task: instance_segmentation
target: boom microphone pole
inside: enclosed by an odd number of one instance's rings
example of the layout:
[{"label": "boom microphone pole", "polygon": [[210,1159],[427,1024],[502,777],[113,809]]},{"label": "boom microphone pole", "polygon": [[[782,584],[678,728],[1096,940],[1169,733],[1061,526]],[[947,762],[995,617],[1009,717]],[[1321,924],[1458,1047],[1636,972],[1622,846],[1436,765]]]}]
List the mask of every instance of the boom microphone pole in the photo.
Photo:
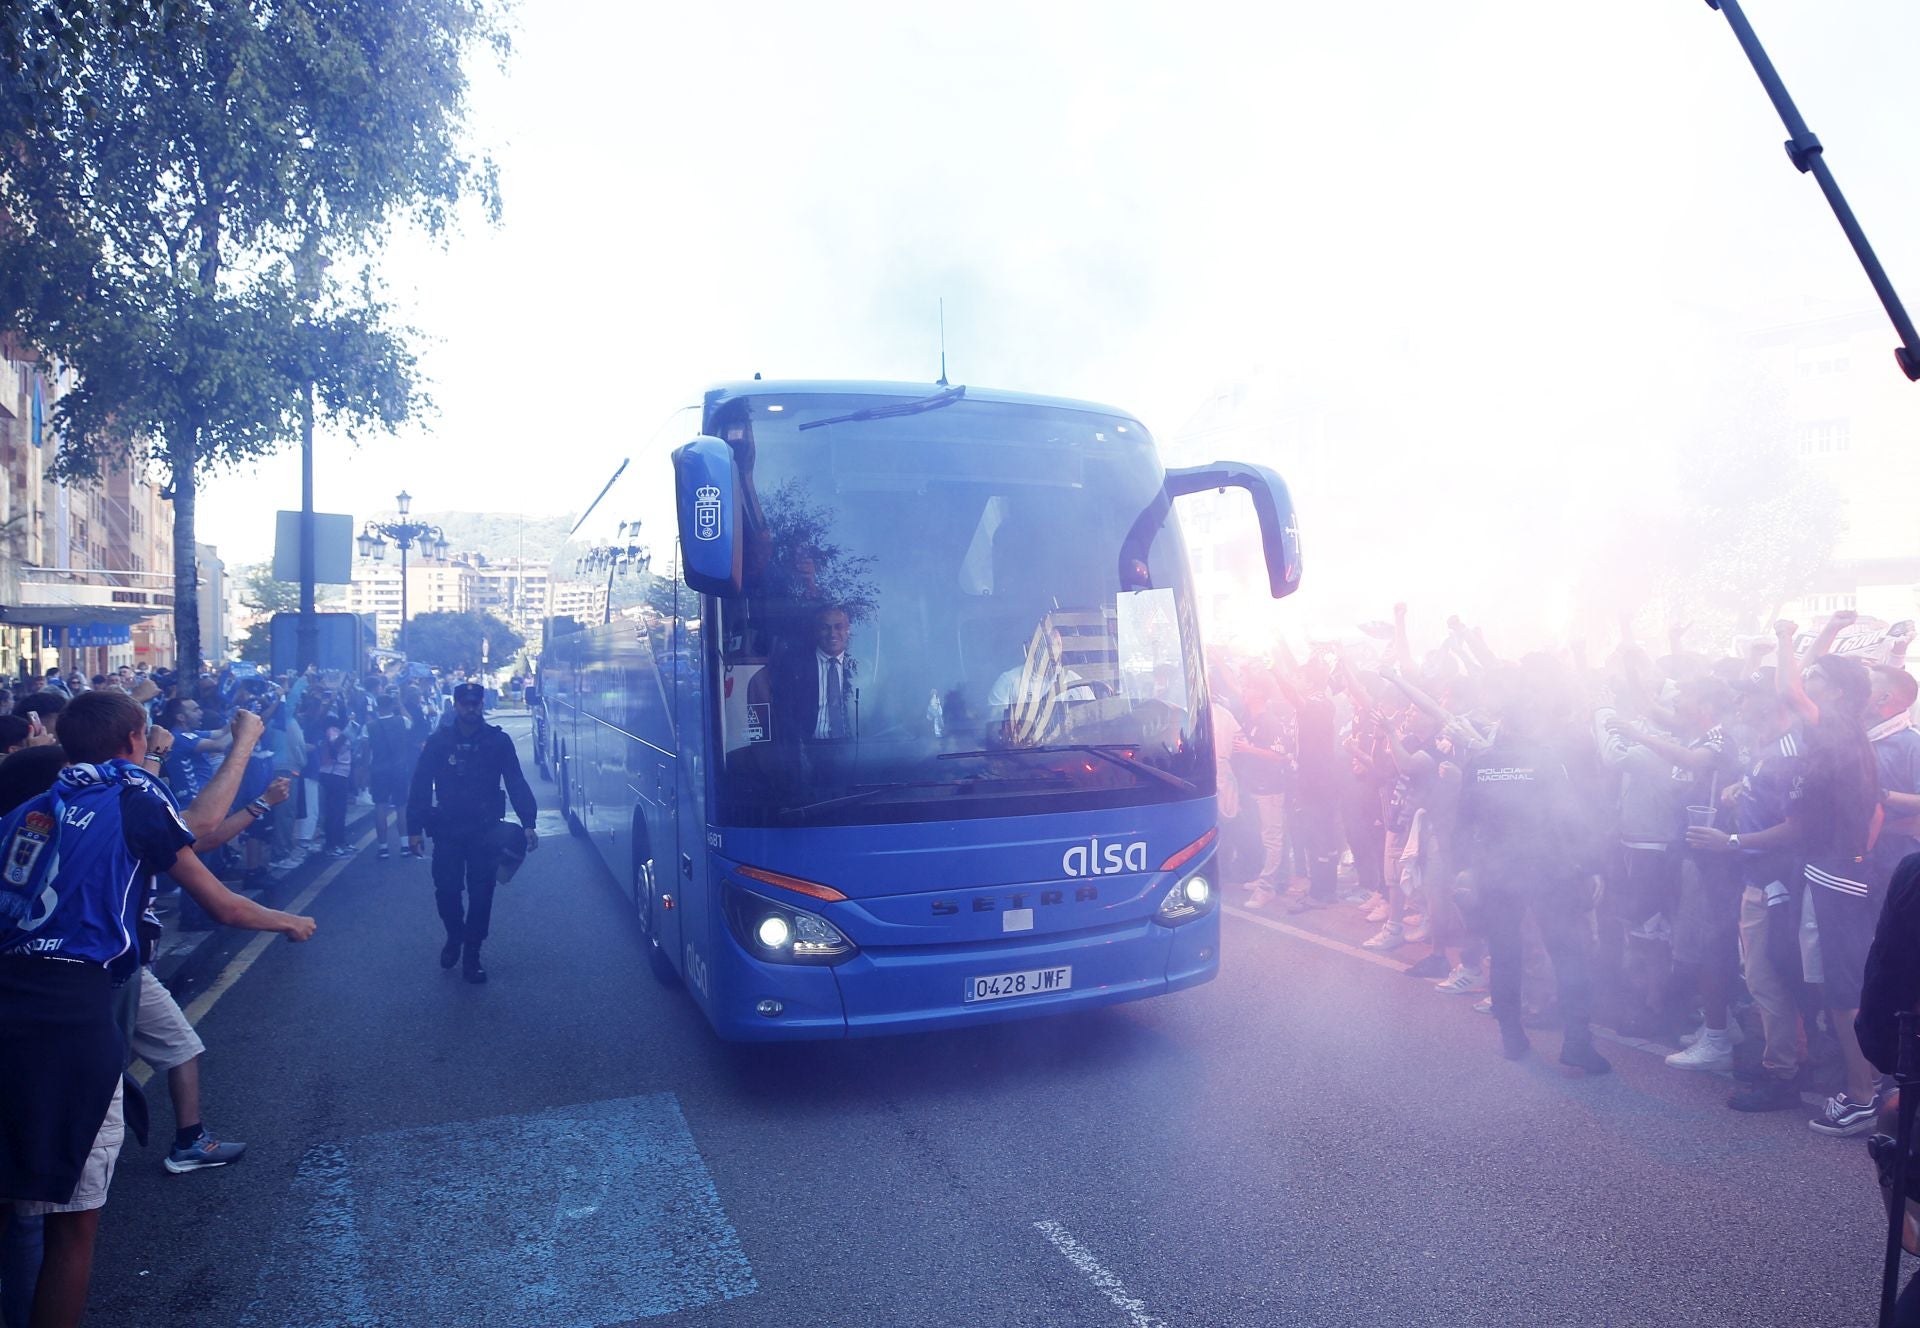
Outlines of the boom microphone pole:
[{"label": "boom microphone pole", "polygon": [[1705,0],[1710,8],[1723,12],[1790,135],[1784,149],[1798,171],[1814,175],[1904,345],[1894,351],[1896,361],[1909,380],[1920,381],[1920,337],[1826,163],[1822,144],[1806,125],[1741,8],[1738,0]]}]

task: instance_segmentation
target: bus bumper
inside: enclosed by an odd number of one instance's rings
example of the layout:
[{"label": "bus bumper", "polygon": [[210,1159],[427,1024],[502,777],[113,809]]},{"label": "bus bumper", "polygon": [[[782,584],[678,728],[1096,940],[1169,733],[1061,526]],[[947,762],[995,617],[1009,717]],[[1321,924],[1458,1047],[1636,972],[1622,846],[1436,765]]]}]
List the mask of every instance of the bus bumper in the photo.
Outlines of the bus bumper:
[{"label": "bus bumper", "polygon": [[[832,968],[768,965],[732,945],[724,961],[738,968],[718,989],[742,992],[736,1009],[710,1011],[721,1038],[739,1041],[797,1040],[922,1032],[1088,1009],[1166,993],[1210,981],[1219,971],[1220,914],[1217,910],[1207,916],[1174,928],[1149,920],[1092,933],[1037,938],[1025,943],[865,951]],[[963,999],[973,978],[1070,966],[1072,987],[1064,991],[974,1002]],[[779,1001],[781,1012],[770,1016],[757,1012],[760,1001]]]}]

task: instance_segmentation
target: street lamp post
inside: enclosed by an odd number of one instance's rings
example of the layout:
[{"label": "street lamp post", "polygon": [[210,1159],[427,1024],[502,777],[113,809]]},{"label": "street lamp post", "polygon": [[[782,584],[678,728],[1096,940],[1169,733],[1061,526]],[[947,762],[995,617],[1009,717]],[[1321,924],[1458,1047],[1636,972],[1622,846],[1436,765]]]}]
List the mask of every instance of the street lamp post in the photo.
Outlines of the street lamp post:
[{"label": "street lamp post", "polygon": [[357,541],[361,555],[381,562],[384,558],[388,539],[400,549],[401,616],[395,647],[404,651],[408,619],[408,554],[415,544],[419,544],[424,557],[435,562],[443,562],[448,558],[449,542],[439,526],[409,520],[411,495],[403,490],[396,498],[398,519],[394,521],[367,521]]},{"label": "street lamp post", "polygon": [[[301,407],[302,503],[298,531],[298,559],[300,598],[296,635],[296,669],[302,671],[318,662],[318,628],[316,606],[317,559],[314,502],[314,431],[317,364],[310,360],[306,365]],[[319,297],[321,276],[331,263],[308,246],[295,259],[295,272],[298,290],[307,312],[308,356],[318,355],[318,342],[312,335],[312,310]]]}]

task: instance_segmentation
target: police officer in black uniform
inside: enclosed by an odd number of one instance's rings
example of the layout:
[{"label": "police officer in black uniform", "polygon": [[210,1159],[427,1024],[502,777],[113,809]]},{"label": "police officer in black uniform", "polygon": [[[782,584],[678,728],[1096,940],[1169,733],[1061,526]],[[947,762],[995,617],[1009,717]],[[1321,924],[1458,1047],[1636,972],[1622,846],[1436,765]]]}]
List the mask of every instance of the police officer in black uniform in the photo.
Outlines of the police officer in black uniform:
[{"label": "police officer in black uniform", "polygon": [[467,982],[485,983],[479,952],[488,932],[493,895],[502,861],[496,833],[509,800],[522,827],[528,852],[538,848],[536,801],[521,769],[512,738],[483,719],[484,687],[472,682],[457,685],[453,692],[454,723],[434,731],[425,743],[411,783],[406,817],[415,854],[422,853],[422,829],[434,839],[432,870],[438,908],[448,935],[439,960],[444,970],[460,962]]}]

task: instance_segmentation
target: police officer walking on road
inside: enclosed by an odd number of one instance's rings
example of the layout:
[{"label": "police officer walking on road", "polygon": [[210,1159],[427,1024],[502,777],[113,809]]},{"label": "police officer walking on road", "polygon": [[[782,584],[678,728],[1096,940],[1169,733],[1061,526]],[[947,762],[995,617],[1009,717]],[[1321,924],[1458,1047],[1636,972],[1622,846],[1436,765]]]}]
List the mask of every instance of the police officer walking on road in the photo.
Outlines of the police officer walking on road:
[{"label": "police officer walking on road", "polygon": [[414,853],[422,853],[422,830],[434,840],[432,872],[439,912],[448,935],[439,960],[444,970],[461,961],[464,979],[475,984],[487,981],[479,954],[488,932],[493,896],[501,867],[515,867],[523,854],[503,854],[499,831],[508,800],[524,832],[525,851],[538,849],[536,801],[520,767],[513,739],[483,718],[484,687],[471,681],[453,688],[453,724],[436,729],[426,741],[411,783],[406,819]]}]

